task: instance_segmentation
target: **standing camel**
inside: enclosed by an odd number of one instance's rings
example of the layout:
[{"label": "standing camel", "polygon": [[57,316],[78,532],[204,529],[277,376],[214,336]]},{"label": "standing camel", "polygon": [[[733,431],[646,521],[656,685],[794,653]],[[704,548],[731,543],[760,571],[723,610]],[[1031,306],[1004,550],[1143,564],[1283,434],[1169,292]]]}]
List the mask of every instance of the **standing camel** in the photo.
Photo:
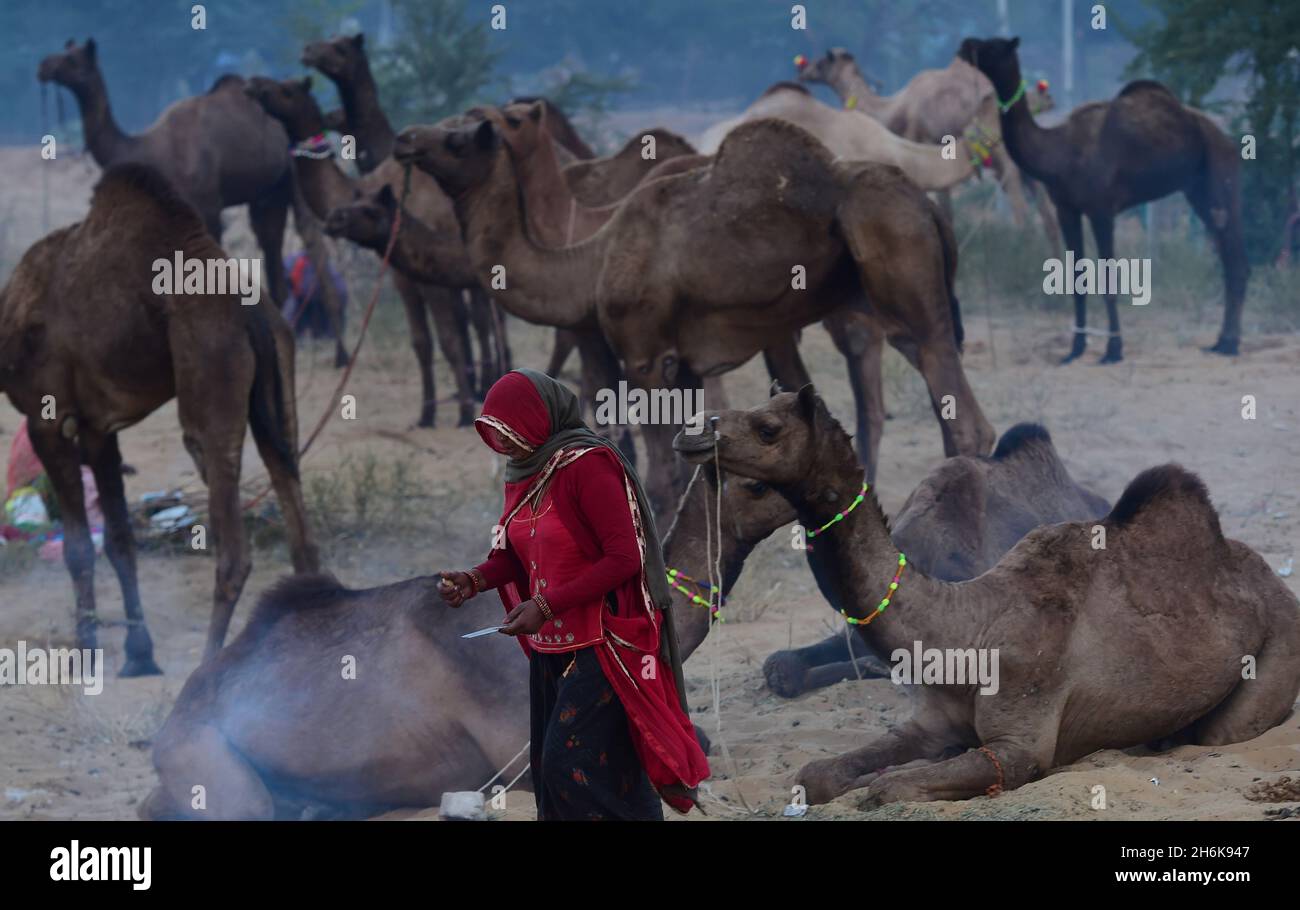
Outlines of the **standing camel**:
[{"label": "standing camel", "polygon": [[[1015,788],[1100,749],[1126,749],[1178,735],[1207,746],[1250,740],[1284,720],[1292,711],[1300,686],[1300,603],[1257,552],[1224,537],[1202,481],[1174,464],[1139,473],[1101,524],[1106,547],[1094,548],[1096,521],[1062,523],[1036,529],[979,578],[955,584],[934,581],[901,556],[874,496],[858,500],[863,475],[849,439],[810,385],[795,393],[779,394],[757,409],[704,414],[705,427],[716,417],[716,435],[678,436],[676,448],[693,461],[717,458],[723,469],[769,484],[794,505],[805,528],[832,527],[816,538],[814,554],[849,621],[856,623],[875,655],[895,661],[921,647],[952,656],[946,663],[962,673],[917,685],[914,718],[861,749],[805,766],[797,776],[811,803],[825,802],[851,790],[867,788],[859,804],[865,808],[889,802],[968,798]],[[979,653],[995,671],[989,685],[967,674]]]},{"label": "standing camel", "polygon": [[[894,545],[907,554],[909,563],[937,581],[965,581],[991,569],[1016,543],[1035,528],[1060,522],[1103,518],[1111,509],[1108,502],[1075,482],[1058,455],[1047,431],[1037,424],[1018,424],[1003,434],[991,458],[959,456],[944,460],[912,491],[892,522],[891,535]],[[770,691],[790,699],[810,690],[862,675],[889,675],[877,658],[856,651],[845,634],[834,634],[811,646],[775,652],[766,659],[763,670]],[[821,590],[835,611],[845,606],[835,600],[835,590],[824,563],[810,555],[809,561]]]},{"label": "standing camel", "polygon": [[[1028,109],[1017,51],[1019,39],[965,39],[959,55],[989,77],[1002,101],[1002,133],[1012,158],[1024,172],[1044,183],[1056,207],[1067,250],[1081,258],[1084,254],[1082,216],[1088,216],[1100,260],[1114,259],[1114,218],[1129,208],[1181,190],[1215,241],[1223,270],[1226,302],[1222,330],[1211,351],[1227,355],[1238,354],[1242,309],[1249,273],[1241,225],[1240,160],[1237,148],[1206,115],[1182,104],[1165,86],[1142,79],[1126,85],[1113,101],[1087,103],[1075,109],[1063,125],[1048,129],[1039,127]],[[1102,364],[1122,360],[1122,342],[1115,294],[1105,294],[1109,326],[1108,343]],[[1086,344],[1086,294],[1075,293],[1075,330],[1068,363],[1082,355]]]},{"label": "standing camel", "polygon": [[[277,305],[286,299],[287,289],[281,254],[287,211],[293,200],[293,175],[287,151],[289,143],[284,130],[243,95],[244,79],[230,75],[221,77],[206,94],[182,100],[167,108],[150,128],[138,135],[125,134],[115,121],[98,61],[96,42],[89,38],[83,46],[69,40],[62,53],[48,55],[38,67],[40,82],[55,82],[69,89],[77,99],[87,146],[101,169],[118,162],[135,161],[153,165],[197,211],[218,244],[222,236],[221,211],[226,207],[248,203],[250,224],[262,251],[267,285]],[[336,307],[328,314],[336,339],[336,363],[347,362],[340,334],[341,319]],[[316,263],[317,274],[327,274],[323,263]]]},{"label": "standing camel", "polygon": [[[455,201],[472,262],[482,275],[503,264],[510,280],[500,299],[558,314],[575,326],[596,317],[632,381],[645,388],[695,388],[699,377],[718,375],[742,364],[760,350],[789,341],[794,331],[840,307],[869,299],[873,321],[925,376],[937,416],[953,404],[952,420],[940,420],[946,454],[981,454],[992,449],[994,435],[965,379],[958,354],[957,303],[952,291],[955,256],[950,229],[933,203],[896,168],[863,162],[839,162],[806,131],[778,119],[743,124],[728,135],[712,165],[648,182],[631,194],[608,223],[584,242],[557,251],[540,247],[526,231],[513,162],[491,117],[475,125],[414,127],[400,134],[395,154],[430,172]],[[663,427],[645,426],[652,467],[649,483],[660,509],[674,499],[674,467]]]},{"label": "standing camel", "polygon": [[80,470],[83,463],[92,467],[107,525],[105,548],[122,587],[127,623],[125,677],[158,673],[140,603],[133,540],[123,484],[117,436],[175,396],[185,445],[209,491],[209,528],[216,553],[216,581],[204,659],[211,658],[220,647],[251,565],[239,499],[240,463],[246,425],[250,427],[283,511],[295,572],[317,571],[319,558],[310,537],[299,484],[292,335],[273,303],[263,297],[255,306],[242,305],[237,294],[154,293],[154,263],[182,252],[186,260],[226,260],[226,255],[207,232],[200,216],[155,169],[141,163],[112,165],[96,187],[86,220],[49,234],[25,253],[0,301],[0,388],[27,418],[32,444],[54,486],[64,522],[64,558],[75,588],[77,647],[95,649],[97,619],[93,583],[95,556],[87,522]]},{"label": "standing camel", "polygon": [[[478,286],[461,244],[452,234],[455,223],[448,200],[431,180],[413,173],[407,204],[415,219],[441,227],[446,241],[435,258],[438,274],[422,277],[399,271],[398,290],[402,293],[421,376],[423,399],[417,426],[433,427],[436,417],[437,396],[432,361],[432,344],[422,306],[427,306],[433,316],[438,342],[456,380],[460,427],[472,423],[475,411],[473,374],[465,308],[459,289]],[[317,153],[295,156],[294,163],[298,181],[309,208],[325,223],[332,209],[349,201],[362,189],[386,185],[400,193],[404,180],[404,168],[390,157],[383,160],[377,169],[355,181],[338,166],[327,145]],[[254,76],[246,85],[245,92],[286,130],[291,141],[299,145],[309,144],[324,131],[323,116],[311,93],[311,79],[277,81]],[[382,256],[387,244],[372,248]]]},{"label": "standing camel", "polygon": [[[666,129],[657,127],[648,130],[640,131],[628,139],[618,151],[608,156],[573,162],[563,167],[563,176],[570,192],[579,204],[593,208],[617,203],[635,188],[653,170],[664,161],[697,154],[696,149],[682,137]],[[648,154],[651,146],[646,139],[653,140],[653,155]]]},{"label": "standing camel", "polygon": [[[478,789],[503,770],[502,787],[520,773],[527,762],[517,754],[530,737],[526,693],[528,666],[514,642],[502,634],[466,641],[459,636],[490,623],[495,605],[476,599],[459,609],[432,608],[440,577],[424,577],[364,590],[348,590],[329,575],[283,579],[260,599],[243,631],[230,645],[191,674],[154,741],[153,761],[160,783],[137,809],[143,820],[363,817],[398,808],[437,806],[444,791]],[[730,588],[752,546],[795,517],[794,508],[761,483],[731,476],[722,492],[722,509],[729,519],[721,533],[723,590]],[[711,468],[705,467],[684,496],[663,548],[679,590],[708,577],[706,534],[717,493]],[[679,594],[674,600],[683,661],[700,645],[709,630],[709,611]],[[384,667],[383,673],[359,673],[355,680],[343,680],[335,668],[345,651],[362,667]],[[193,809],[191,788],[201,781],[208,796],[204,810]],[[707,752],[707,736],[696,730]]]},{"label": "standing camel", "polygon": [[[873,91],[848,50],[837,47],[816,58],[795,58],[800,82],[827,84],[840,97],[846,109],[859,111],[879,121],[896,134],[920,143],[939,144],[948,136],[964,136],[975,140],[988,157],[980,156],[993,170],[1010,203],[1014,222],[1020,227],[1026,219],[1025,189],[1030,190],[1051,248],[1058,257],[1064,253],[1054,210],[1044,194],[1020,173],[1002,141],[997,98],[990,82],[983,74],[957,56],[943,70],[922,70],[895,95],[883,97]],[[1038,83],[1036,95],[1029,100],[1034,115],[1050,110],[1055,106],[1045,82]],[[952,211],[945,191],[945,211]]]}]

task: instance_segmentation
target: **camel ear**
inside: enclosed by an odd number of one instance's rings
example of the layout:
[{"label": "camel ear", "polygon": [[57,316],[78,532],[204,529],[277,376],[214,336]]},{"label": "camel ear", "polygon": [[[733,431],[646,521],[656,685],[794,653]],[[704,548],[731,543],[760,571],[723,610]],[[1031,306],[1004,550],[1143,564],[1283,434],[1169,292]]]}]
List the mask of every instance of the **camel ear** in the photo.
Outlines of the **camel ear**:
[{"label": "camel ear", "polygon": [[778,394],[782,393],[784,390],[780,383],[779,379],[773,379],[769,391],[769,397],[774,397]]},{"label": "camel ear", "polygon": [[495,147],[497,139],[496,131],[492,122],[488,120],[483,120],[475,131],[474,138],[475,143],[480,149],[485,151],[490,150]]},{"label": "camel ear", "polygon": [[65,44],[65,51],[74,49],[76,45],[75,43],[75,39],[69,38]]},{"label": "camel ear", "polygon": [[800,412],[811,426],[816,427],[824,424],[825,419],[829,417],[829,412],[823,400],[817,393],[813,384],[809,383],[802,387],[798,392],[797,403]]},{"label": "camel ear", "polygon": [[386,208],[391,209],[396,207],[397,201],[390,184],[384,184],[379,191],[377,198],[380,204]]},{"label": "camel ear", "polygon": [[539,100],[530,105],[528,112],[529,118],[536,122],[540,122],[544,113],[545,105],[544,101]]},{"label": "camel ear", "polygon": [[364,33],[359,33],[352,37],[352,42],[357,49],[360,50],[364,49]]},{"label": "camel ear", "polygon": [[300,84],[305,92],[310,93],[312,86],[312,78],[309,74],[301,80]]},{"label": "camel ear", "polygon": [[1019,47],[1020,41],[1019,35],[1010,40],[1009,48],[1014,51]]},{"label": "camel ear", "polygon": [[89,59],[94,60],[96,57],[96,44],[94,38],[88,38],[85,45],[85,50]]}]

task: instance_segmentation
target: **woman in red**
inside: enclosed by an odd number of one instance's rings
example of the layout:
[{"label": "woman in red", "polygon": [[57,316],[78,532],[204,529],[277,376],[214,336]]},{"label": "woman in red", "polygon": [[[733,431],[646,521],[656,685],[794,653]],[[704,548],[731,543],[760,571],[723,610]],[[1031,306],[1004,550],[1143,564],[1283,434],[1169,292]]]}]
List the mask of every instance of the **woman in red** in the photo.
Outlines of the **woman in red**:
[{"label": "woman in red", "polygon": [[670,593],[652,513],[636,473],[609,441],[591,431],[582,421],[577,397],[544,373],[525,369],[507,373],[490,389],[475,427],[489,447],[508,456],[504,507],[488,560],[467,571],[442,573],[442,597],[454,607],[486,589],[497,589],[507,610],[504,633],[517,636],[531,662],[531,766],[539,819],[662,819],[661,798],[683,813],[694,804],[694,790],[709,770],[680,697],[680,669],[669,612]]}]

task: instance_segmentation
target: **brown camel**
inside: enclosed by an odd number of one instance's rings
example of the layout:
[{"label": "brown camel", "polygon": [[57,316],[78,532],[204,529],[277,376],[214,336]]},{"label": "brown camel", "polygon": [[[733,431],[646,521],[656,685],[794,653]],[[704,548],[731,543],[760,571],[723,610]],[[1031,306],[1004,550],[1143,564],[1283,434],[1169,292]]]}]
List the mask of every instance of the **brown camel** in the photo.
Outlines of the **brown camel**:
[{"label": "brown camel", "polygon": [[70,39],[63,52],[46,56],[39,65],[38,78],[42,83],[54,82],[70,90],[78,101],[87,148],[102,169],[126,160],[152,164],[199,212],[206,227],[219,244],[222,234],[221,212],[224,207],[247,204],[252,229],[263,252],[267,287],[277,304],[285,299],[287,291],[281,254],[287,212],[292,200],[292,178],[284,130],[244,97],[242,78],[223,75],[206,94],[182,100],[166,109],[149,129],[135,136],[124,133],[113,118],[106,85],[98,65],[96,44],[93,37],[80,46]]},{"label": "brown camel", "polygon": [[[648,173],[664,161],[697,154],[696,149],[682,137],[664,128],[654,128],[636,134],[629,138],[618,152],[608,156],[573,162],[563,168],[563,176],[570,191],[579,204],[594,208],[614,204],[620,201],[642,181]],[[653,156],[649,158],[651,145],[646,138],[653,140]]]},{"label": "brown camel", "polygon": [[[1111,504],[1076,483],[1058,456],[1048,432],[1037,424],[1018,424],[1003,434],[992,457],[958,456],[944,461],[915,488],[892,522],[891,539],[914,566],[936,581],[965,581],[992,568],[1021,538],[1036,528],[1061,522],[1104,518]],[[769,690],[790,699],[807,691],[859,676],[888,676],[890,671],[875,656],[854,651],[846,635],[836,634],[805,648],[774,652],[763,665]],[[834,609],[839,610],[829,578],[819,574],[818,583]]]},{"label": "brown camel", "polygon": [[[400,134],[395,154],[432,173],[455,202],[473,263],[482,275],[504,264],[510,280],[500,299],[544,310],[570,325],[590,324],[593,312],[632,381],[646,388],[696,387],[700,376],[718,375],[743,363],[760,350],[790,343],[794,331],[842,306],[871,300],[871,319],[926,377],[937,416],[947,411],[953,419],[940,421],[947,454],[981,454],[990,450],[995,438],[967,383],[958,357],[957,304],[952,288],[956,248],[946,221],[924,194],[895,168],[863,162],[838,162],[807,132],[781,120],[744,123],[728,136],[712,165],[646,183],[623,202],[612,219],[587,241],[557,251],[541,248],[525,229],[514,165],[492,117],[475,126],[411,128]],[[652,467],[647,478],[658,506],[675,500],[673,466],[663,427],[645,426]]]},{"label": "brown camel", "polygon": [[[846,109],[859,111],[884,123],[893,132],[919,143],[943,143],[945,135],[974,137],[981,150],[976,153],[991,167],[1010,203],[1014,221],[1019,227],[1026,219],[1025,189],[1030,191],[1052,250],[1059,258],[1064,253],[1054,208],[1035,182],[1024,177],[1009,156],[1002,141],[997,99],[991,84],[984,75],[957,56],[944,70],[925,70],[917,74],[898,94],[881,98],[866,81],[851,53],[837,46],[816,59],[795,58],[800,82],[827,84],[840,97]],[[1039,82],[1029,103],[1035,115],[1055,108],[1045,82]]]},{"label": "brown camel", "polygon": [[[432,362],[432,344],[424,311],[426,306],[432,315],[439,344],[456,379],[460,426],[470,425],[474,417],[474,370],[471,362],[466,310],[459,289],[478,286],[461,244],[446,230],[441,231],[447,242],[432,259],[438,269],[433,275],[394,271],[395,283],[402,297],[421,374],[423,399],[417,426],[435,425],[437,397]],[[329,211],[352,200],[357,192],[386,185],[401,193],[405,168],[390,157],[383,160],[377,169],[355,181],[345,174],[331,155],[305,155],[295,156],[294,165],[305,200],[317,217],[328,223]],[[264,77],[252,77],[244,91],[287,130],[290,141],[303,144],[323,131],[323,116],[311,93],[311,78],[278,82]],[[407,206],[414,218],[441,228],[456,225],[449,201],[431,180],[413,172]],[[371,248],[382,256],[385,245]]]},{"label": "brown camel", "polygon": [[137,162],[111,166],[96,187],[86,220],[51,233],[26,252],[5,291],[0,319],[0,387],[27,418],[32,443],[54,486],[64,521],[64,557],[75,587],[78,648],[95,648],[97,619],[93,583],[95,557],[83,502],[80,464],[92,467],[106,521],[106,551],[121,583],[127,620],[125,677],[158,672],[140,603],[133,540],[122,481],[118,434],[176,397],[184,442],[209,490],[209,532],[216,552],[216,582],[205,656],[211,657],[220,647],[250,567],[239,497],[240,460],[246,425],[250,427],[283,511],[295,572],[317,571],[318,557],[310,536],[299,487],[292,335],[273,303],[264,297],[254,306],[241,305],[238,294],[155,294],[155,263],[182,253],[187,260],[226,260],[226,255],[206,231],[200,216],[155,169]]},{"label": "brown camel", "polygon": [[[1300,688],[1300,603],[1261,557],[1241,542],[1225,539],[1203,483],[1176,464],[1152,468],[1137,476],[1105,519],[1039,527],[977,579],[954,584],[935,581],[909,563],[904,567],[874,496],[849,511],[863,478],[850,441],[810,385],[752,410],[704,414],[707,427],[716,416],[716,456],[723,469],[767,483],[794,504],[805,527],[818,528],[844,514],[817,542],[812,557],[873,651],[903,671],[902,657],[922,648],[950,657],[940,683],[927,671],[917,693],[913,719],[861,749],[804,766],[797,778],[814,804],[866,787],[861,804],[968,798],[1018,786],[1100,749],[1124,749],[1180,735],[1206,746],[1243,741],[1260,735],[1289,716]],[[677,449],[697,461],[714,457],[714,443],[708,433],[677,438]],[[996,672],[972,684],[964,669],[978,660]]]},{"label": "brown camel", "polygon": [[[459,635],[487,625],[498,616],[496,598],[489,594],[456,611],[441,606],[437,575],[366,590],[347,590],[330,576],[301,576],[284,580],[263,595],[240,636],[189,678],[154,743],[153,759],[161,784],[138,807],[143,819],[255,819],[313,817],[364,817],[395,808],[437,805],[444,791],[477,789],[506,767],[505,786],[525,767],[526,759],[509,762],[528,740],[527,663],[504,635],[465,640]],[[730,476],[723,489],[722,569],[724,590],[729,589],[753,545],[795,518],[794,508],[759,482]],[[678,584],[687,588],[686,577],[707,580],[706,511],[715,509],[717,489],[711,468],[706,466],[692,482],[664,543],[666,564],[680,572]],[[673,601],[683,661],[703,640],[709,628],[707,607],[693,606],[684,594]],[[194,785],[205,786],[206,807],[194,809]],[[349,656],[357,672],[352,680],[342,676],[342,661]]]},{"label": "brown camel", "polygon": [[[1210,351],[1228,355],[1238,354],[1242,308],[1249,274],[1242,231],[1238,148],[1205,114],[1185,106],[1162,84],[1144,79],[1127,84],[1113,101],[1088,103],[1075,109],[1063,125],[1045,130],[1036,124],[1025,99],[1017,50],[1020,39],[967,39],[961,45],[960,56],[986,74],[1002,100],[1001,130],[1009,152],[1022,171],[1045,184],[1056,208],[1067,251],[1083,257],[1082,215],[1089,217],[1099,259],[1114,259],[1114,217],[1129,208],[1181,190],[1215,241],[1223,268],[1226,302],[1220,337]],[[1110,332],[1103,364],[1122,360],[1122,344],[1115,294],[1105,295]],[[1075,336],[1066,363],[1082,355],[1086,341],[1086,294],[1075,293]]]}]

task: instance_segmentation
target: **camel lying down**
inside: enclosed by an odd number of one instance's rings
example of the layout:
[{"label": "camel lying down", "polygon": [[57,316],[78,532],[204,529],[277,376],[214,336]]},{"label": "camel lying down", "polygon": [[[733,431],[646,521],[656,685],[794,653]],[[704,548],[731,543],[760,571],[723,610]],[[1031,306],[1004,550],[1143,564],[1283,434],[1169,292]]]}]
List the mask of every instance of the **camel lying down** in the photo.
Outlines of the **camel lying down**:
[{"label": "camel lying down", "polygon": [[[1252,739],[1287,718],[1300,691],[1300,604],[1260,556],[1240,542],[1225,539],[1202,481],[1176,464],[1152,468],[1136,477],[1104,520],[1054,524],[1031,532],[985,574],[956,585],[933,580],[910,564],[902,567],[883,514],[871,496],[849,511],[863,480],[850,440],[811,386],[747,411],[709,412],[704,425],[716,418],[718,460],[725,470],[768,483],[795,506],[805,527],[820,528],[841,513],[844,517],[815,541],[830,587],[854,620],[871,647],[881,657],[915,648],[998,650],[1000,677],[995,693],[981,696],[979,683],[918,685],[913,719],[854,752],[808,764],[797,775],[811,802],[822,802],[863,787],[862,808],[890,802],[962,799],[1014,788],[1100,749],[1133,747],[1173,736],[1212,746]],[[714,439],[682,434],[674,445],[696,462],[713,455]]]},{"label": "camel lying down", "polygon": [[[892,541],[907,557],[911,565],[938,581],[965,581],[986,572],[1025,535],[1039,526],[1065,521],[1103,518],[1110,510],[1110,503],[1074,482],[1060,458],[1046,429],[1035,423],[1020,423],[1002,435],[992,456],[955,456],[940,463],[909,496],[895,518],[891,532]],[[811,646],[774,652],[764,663],[763,672],[770,691],[787,699],[849,678],[889,676],[890,667],[846,635],[838,632]],[[837,602],[826,569],[815,548],[809,552],[809,564],[827,600],[837,612],[843,605]]]}]

